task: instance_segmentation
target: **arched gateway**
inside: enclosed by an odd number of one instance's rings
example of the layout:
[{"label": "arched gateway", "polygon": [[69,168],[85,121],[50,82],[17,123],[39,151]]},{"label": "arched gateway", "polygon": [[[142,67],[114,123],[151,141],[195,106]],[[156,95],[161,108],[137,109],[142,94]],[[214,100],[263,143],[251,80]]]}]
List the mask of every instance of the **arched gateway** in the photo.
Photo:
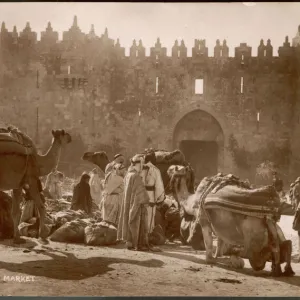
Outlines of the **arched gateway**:
[{"label": "arched gateway", "polygon": [[195,170],[197,181],[200,181],[204,177],[214,175],[223,169],[224,161],[224,133],[219,123],[212,115],[205,111],[200,109],[196,109],[184,115],[176,124],[173,134],[173,147],[181,150],[185,154],[187,162],[190,162]]}]

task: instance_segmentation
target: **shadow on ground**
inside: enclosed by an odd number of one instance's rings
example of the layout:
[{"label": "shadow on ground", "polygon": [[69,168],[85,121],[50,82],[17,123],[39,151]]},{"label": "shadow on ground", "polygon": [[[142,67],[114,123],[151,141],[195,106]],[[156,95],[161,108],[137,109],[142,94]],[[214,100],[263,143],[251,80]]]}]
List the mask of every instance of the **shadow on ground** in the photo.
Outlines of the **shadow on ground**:
[{"label": "shadow on ground", "polygon": [[[221,257],[217,259],[216,264],[212,265],[211,264],[212,268],[218,267],[224,269],[228,271],[235,272],[237,273],[254,277],[261,277],[270,279],[276,281],[282,282],[296,286],[300,287],[300,276],[296,275],[292,277],[283,277],[275,278],[277,277],[272,277],[270,271],[264,271],[266,270],[256,272],[251,268],[245,268],[240,270],[231,268],[228,264],[230,259],[227,257]],[[206,265],[206,261],[198,256],[192,256],[188,254],[196,255],[196,252],[185,246],[183,250],[181,246],[167,245],[162,247],[163,251],[155,253],[160,256],[170,257],[195,263],[202,264]],[[198,251],[198,254],[202,254],[205,255],[205,251]],[[285,264],[281,264],[283,272]],[[293,269],[293,262],[292,267]]]},{"label": "shadow on ground", "polygon": [[[51,259],[28,261],[18,263],[4,262],[0,261],[0,268],[8,271],[20,273],[33,276],[38,276],[61,280],[80,280],[96,276],[100,276],[110,271],[115,270],[109,265],[114,264],[128,264],[150,268],[160,268],[164,265],[163,261],[155,259],[144,260],[144,261],[128,259],[124,259],[116,257],[93,257],[82,259],[78,258],[72,253],[59,250],[54,250],[53,248],[44,246],[34,249],[35,246],[40,246],[39,243],[31,240],[27,240],[26,244],[22,244],[21,246],[7,247],[8,251],[23,250],[24,254],[31,252],[40,254],[40,252]],[[5,242],[4,246],[10,246],[14,244],[11,242]]]}]

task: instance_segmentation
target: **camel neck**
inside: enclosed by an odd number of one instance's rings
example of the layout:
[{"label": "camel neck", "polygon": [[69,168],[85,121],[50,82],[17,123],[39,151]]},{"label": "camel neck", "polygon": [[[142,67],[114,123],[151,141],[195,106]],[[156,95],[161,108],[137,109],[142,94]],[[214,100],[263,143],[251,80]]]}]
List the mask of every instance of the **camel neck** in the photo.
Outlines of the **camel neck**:
[{"label": "camel neck", "polygon": [[181,178],[180,181],[179,188],[177,185],[175,188],[176,193],[177,197],[178,200],[180,204],[187,200],[190,194],[188,191],[188,190],[185,178]]},{"label": "camel neck", "polygon": [[44,176],[50,173],[53,169],[57,167],[60,158],[61,150],[61,145],[59,141],[55,139],[54,139],[50,148],[45,155],[39,155],[38,158],[38,162],[40,169],[40,176]]}]

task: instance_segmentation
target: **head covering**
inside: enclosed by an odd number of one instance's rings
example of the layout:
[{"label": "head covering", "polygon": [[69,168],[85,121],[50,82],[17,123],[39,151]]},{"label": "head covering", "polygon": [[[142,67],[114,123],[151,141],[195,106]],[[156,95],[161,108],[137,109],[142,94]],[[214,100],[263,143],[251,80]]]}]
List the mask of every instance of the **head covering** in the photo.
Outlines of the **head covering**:
[{"label": "head covering", "polygon": [[113,168],[115,170],[120,170],[125,169],[125,166],[123,164],[119,163],[118,163],[114,165]]},{"label": "head covering", "polygon": [[90,179],[90,175],[88,173],[84,172],[81,176],[80,183],[81,183],[88,179],[89,180]]},{"label": "head covering", "polygon": [[141,169],[143,168],[144,164],[144,155],[142,154],[136,154],[136,155],[132,157],[131,162],[132,165],[134,165],[138,163],[140,163],[141,167]]},{"label": "head covering", "polygon": [[298,177],[295,182],[295,183],[300,182],[300,177]]},{"label": "head covering", "polygon": [[121,154],[117,154],[114,156],[114,160],[118,158],[119,157],[124,156]]},{"label": "head covering", "polygon": [[124,170],[126,167],[122,164],[118,163],[114,165],[113,169],[116,175],[117,173],[118,177],[120,175],[119,172],[120,171]]}]

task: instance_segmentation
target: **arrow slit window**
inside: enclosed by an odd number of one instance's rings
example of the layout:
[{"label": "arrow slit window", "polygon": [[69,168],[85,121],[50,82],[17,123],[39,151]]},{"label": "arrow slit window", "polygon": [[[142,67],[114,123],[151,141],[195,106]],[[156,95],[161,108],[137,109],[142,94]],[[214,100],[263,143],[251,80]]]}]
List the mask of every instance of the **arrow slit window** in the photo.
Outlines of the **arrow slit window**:
[{"label": "arrow slit window", "polygon": [[159,88],[159,77],[156,77],[156,94],[158,94]]},{"label": "arrow slit window", "polygon": [[195,82],[195,94],[200,95],[204,94],[203,93],[203,79],[196,79]]},{"label": "arrow slit window", "polygon": [[241,77],[240,90],[241,94],[243,94],[244,90],[244,79],[245,78]]}]

